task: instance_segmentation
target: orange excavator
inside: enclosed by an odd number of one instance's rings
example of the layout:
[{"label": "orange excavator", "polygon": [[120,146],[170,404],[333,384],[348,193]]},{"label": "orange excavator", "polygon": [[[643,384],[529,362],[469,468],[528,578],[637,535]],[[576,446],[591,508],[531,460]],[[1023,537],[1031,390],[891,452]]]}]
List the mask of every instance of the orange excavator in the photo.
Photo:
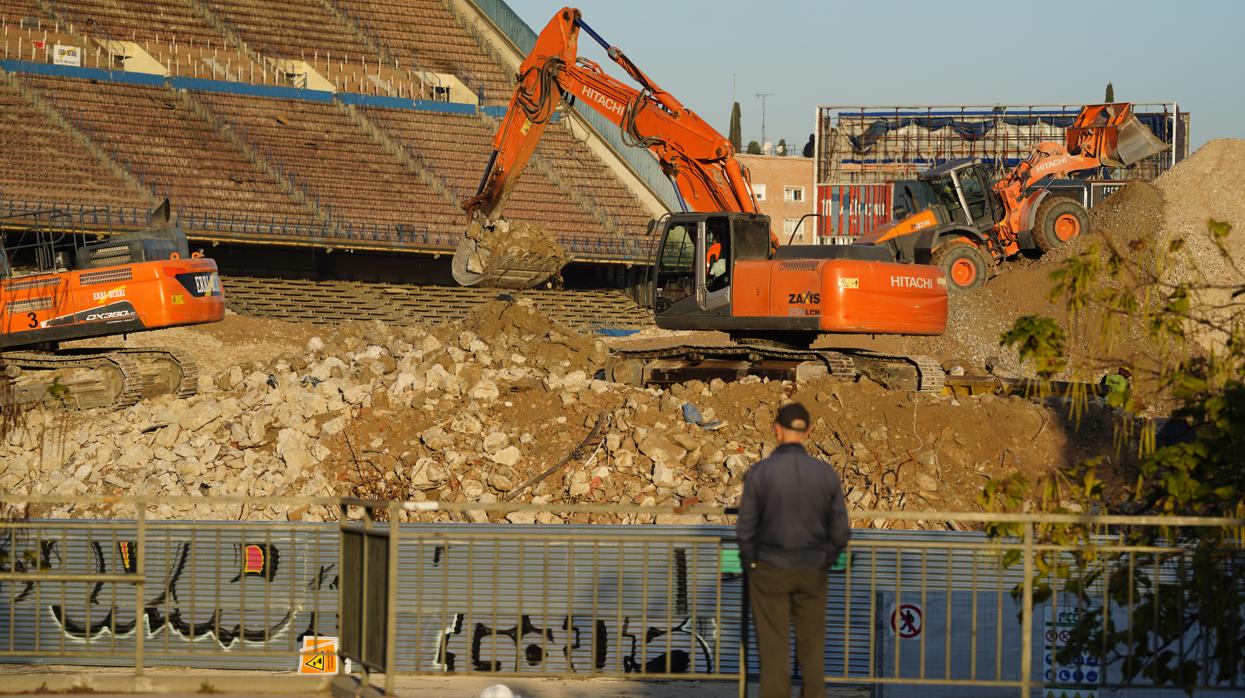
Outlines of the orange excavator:
[{"label": "orange excavator", "polygon": [[1065,141],[1037,143],[1028,157],[995,182],[985,164],[973,159],[953,160],[922,175],[918,180],[895,182],[897,198],[910,213],[862,238],[857,244],[875,246],[887,250],[895,261],[934,264],[944,269],[951,291],[971,291],[983,285],[999,263],[1024,251],[1041,254],[1067,243],[1089,229],[1089,216],[1083,205],[1075,199],[1050,191],[1052,181],[1104,167],[1126,167],[1165,150],[1167,146],[1135,118],[1128,102],[1085,106],[1065,133]]},{"label": "orange excavator", "polygon": [[[76,408],[121,407],[161,393],[187,397],[197,391],[197,366],[182,350],[160,347],[124,348],[61,348],[61,342],[114,336],[170,327],[216,322],[224,318],[224,301],[216,263],[198,253],[190,253],[184,233],[168,224],[168,202],[152,218],[159,222],[146,231],[115,235],[103,241],[82,245],[72,244],[74,237],[50,223],[8,233],[0,244],[0,407],[48,403]],[[54,220],[64,212],[49,210],[39,214]]]},{"label": "orange excavator", "polygon": [[[620,127],[627,141],[652,153],[673,183],[685,211],[664,215],[649,227],[657,241],[651,288],[657,326],[670,329],[726,331],[735,342],[718,348],[696,347],[691,360],[699,365],[715,359],[730,363],[819,362],[832,373],[857,373],[863,364],[907,367],[910,386],[930,390],[941,387],[942,369],[925,357],[885,357],[864,352],[814,351],[808,348],[821,333],[937,335],[945,331],[947,296],[943,272],[936,266],[896,264],[884,249],[864,246],[780,246],[767,217],[758,211],[748,176],[727,139],[638,68],[618,47],[611,45],[584,22],[578,9],[562,8],[539,34],[534,48],[519,67],[518,84],[501,123],[477,194],[463,203],[471,222],[455,256],[454,274],[459,283],[529,288],[547,278],[549,269],[516,270],[495,259],[496,242],[511,230],[500,211],[560,103],[577,99]],[[639,87],[612,78],[597,63],[577,55],[580,30],[596,41]],[[689,352],[671,351],[659,357],[636,356],[632,359],[687,359]]]}]

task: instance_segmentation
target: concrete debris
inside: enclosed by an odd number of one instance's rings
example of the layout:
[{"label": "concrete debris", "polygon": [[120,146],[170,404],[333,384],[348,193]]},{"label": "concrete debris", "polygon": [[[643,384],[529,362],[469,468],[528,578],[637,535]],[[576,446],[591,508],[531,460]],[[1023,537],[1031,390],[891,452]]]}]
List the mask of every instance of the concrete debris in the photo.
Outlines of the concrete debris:
[{"label": "concrete debris", "polygon": [[[552,323],[523,301],[499,300],[481,306],[462,321],[431,327],[396,327],[368,321],[334,331],[233,316],[216,325],[148,333],[142,340],[196,351],[215,379],[197,397],[187,400],[159,397],[120,411],[75,413],[70,421],[54,413],[33,412],[0,445],[0,491],[75,494],[330,496],[458,502],[498,501],[514,492],[515,502],[626,504],[737,504],[748,467],[773,448],[769,422],[778,403],[798,398],[811,408],[815,424],[809,451],[836,466],[856,507],[976,509],[976,495],[991,478],[1017,471],[1035,476],[1078,459],[1098,437],[1110,448],[1110,421],[1090,410],[1076,434],[1055,410],[1012,398],[979,397],[953,402],[929,396],[897,395],[866,380],[852,385],[823,377],[800,385],[766,380],[694,382],[662,390],[610,383],[596,378],[609,350],[602,342]],[[638,520],[633,515],[581,517],[517,512],[506,514],[423,512],[421,520],[531,523]],[[167,515],[184,518],[222,516],[222,512],[171,506]],[[297,515],[307,522],[336,515],[313,507]],[[602,412],[610,417],[604,433],[585,443]],[[694,524],[700,517],[670,516],[661,521]],[[247,514],[285,519],[284,510]],[[559,463],[563,467],[516,492]]]}]

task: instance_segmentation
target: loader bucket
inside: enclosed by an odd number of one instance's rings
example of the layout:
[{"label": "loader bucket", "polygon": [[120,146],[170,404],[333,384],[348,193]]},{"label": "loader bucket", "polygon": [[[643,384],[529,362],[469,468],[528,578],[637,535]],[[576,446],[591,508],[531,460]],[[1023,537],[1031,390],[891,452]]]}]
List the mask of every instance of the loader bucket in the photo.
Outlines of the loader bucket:
[{"label": "loader bucket", "polygon": [[1118,167],[1129,166],[1166,150],[1167,146],[1134,116],[1131,114],[1116,127],[1114,147],[1103,153],[1100,158],[1107,166]]},{"label": "loader bucket", "polygon": [[491,223],[473,219],[458,246],[451,264],[452,276],[461,285],[508,289],[530,289],[541,285],[558,273],[567,261],[565,252],[550,233],[542,227],[523,223],[512,224],[504,219]]}]

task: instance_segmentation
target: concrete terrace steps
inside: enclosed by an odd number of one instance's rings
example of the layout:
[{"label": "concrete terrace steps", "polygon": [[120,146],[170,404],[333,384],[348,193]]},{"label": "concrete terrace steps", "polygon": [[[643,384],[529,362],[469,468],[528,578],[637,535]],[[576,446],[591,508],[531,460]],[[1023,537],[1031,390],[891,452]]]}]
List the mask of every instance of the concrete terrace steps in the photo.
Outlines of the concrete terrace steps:
[{"label": "concrete terrace steps", "polygon": [[[287,279],[244,276],[226,276],[223,281],[228,307],[241,314],[298,322],[327,323],[378,320],[400,325],[439,323],[460,319],[477,306],[495,299],[500,292],[488,289],[328,280]],[[641,328],[653,325],[650,312],[619,291],[609,290],[537,291],[509,292],[515,298],[530,298],[538,310],[557,322],[579,329],[603,327]]]}]

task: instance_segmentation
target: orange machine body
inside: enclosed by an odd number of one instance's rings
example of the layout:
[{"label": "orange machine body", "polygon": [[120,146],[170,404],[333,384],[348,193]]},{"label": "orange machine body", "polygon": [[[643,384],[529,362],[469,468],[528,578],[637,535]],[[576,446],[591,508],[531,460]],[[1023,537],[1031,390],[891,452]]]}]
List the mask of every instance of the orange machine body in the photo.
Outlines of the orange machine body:
[{"label": "orange machine body", "polygon": [[816,318],[816,330],[825,333],[857,333],[937,335],[945,331],[948,306],[945,277],[939,268],[929,265],[910,265],[886,263],[863,263],[851,260],[789,259],[785,260],[740,260],[734,267],[732,316],[739,318]]},{"label": "orange machine body", "polygon": [[207,258],[187,258],[133,263],[80,270],[38,273],[0,280],[0,349],[34,346],[62,341],[221,321],[224,315],[224,300],[216,262]]}]

